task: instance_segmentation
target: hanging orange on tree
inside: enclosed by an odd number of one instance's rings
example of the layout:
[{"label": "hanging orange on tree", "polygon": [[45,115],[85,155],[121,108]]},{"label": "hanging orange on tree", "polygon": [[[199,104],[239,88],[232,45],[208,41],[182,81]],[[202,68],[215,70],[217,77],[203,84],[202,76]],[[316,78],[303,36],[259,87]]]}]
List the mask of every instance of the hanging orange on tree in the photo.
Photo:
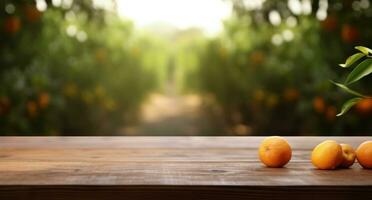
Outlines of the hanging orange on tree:
[{"label": "hanging orange on tree", "polygon": [[321,22],[321,26],[325,31],[330,32],[334,31],[337,27],[337,25],[338,21],[336,16],[330,15],[326,17],[326,19]]},{"label": "hanging orange on tree", "polygon": [[341,35],[344,42],[349,43],[355,42],[359,37],[359,32],[357,28],[351,25],[347,24],[345,24],[342,28]]},{"label": "hanging orange on tree", "polygon": [[42,14],[36,7],[35,5],[26,5],[24,8],[24,13],[27,21],[33,23],[38,22]]},{"label": "hanging orange on tree", "polygon": [[40,92],[38,99],[38,103],[40,108],[44,109],[48,106],[50,101],[50,97],[48,93],[44,92],[42,92],[41,94]]},{"label": "hanging orange on tree", "polygon": [[7,18],[6,18],[4,22],[4,27],[3,27],[5,32],[10,34],[14,34],[18,32],[20,30],[21,26],[21,22],[19,18],[20,17],[15,16],[11,16]]},{"label": "hanging orange on tree", "polygon": [[324,111],[326,107],[325,102],[323,98],[319,96],[318,96],[314,98],[313,101],[313,107],[316,112],[320,113],[324,112]]}]

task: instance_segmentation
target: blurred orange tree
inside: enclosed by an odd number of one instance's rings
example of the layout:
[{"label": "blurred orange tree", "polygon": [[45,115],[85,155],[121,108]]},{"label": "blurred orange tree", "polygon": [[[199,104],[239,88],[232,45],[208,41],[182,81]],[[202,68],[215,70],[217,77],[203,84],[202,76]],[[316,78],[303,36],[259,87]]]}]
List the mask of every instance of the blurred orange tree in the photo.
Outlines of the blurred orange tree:
[{"label": "blurred orange tree", "polygon": [[5,134],[45,134],[49,135],[58,134],[111,134],[119,128],[135,119],[139,106],[150,90],[154,89],[157,81],[153,71],[142,62],[145,51],[133,35],[133,27],[131,23],[121,19],[114,13],[95,6],[91,0],[71,1],[64,1],[58,5],[48,1],[40,8],[36,6],[36,1],[1,1],[0,6],[0,56],[0,133]]},{"label": "blurred orange tree", "polygon": [[[336,120],[337,109],[347,97],[345,93],[335,89],[328,79],[337,80],[346,75],[335,65],[353,51],[353,46],[361,45],[372,46],[372,8],[367,0],[357,1],[347,0],[336,2],[317,0],[311,1],[301,0],[265,1],[261,3],[239,0],[232,0],[234,12],[232,17],[225,22],[225,30],[221,35],[209,41],[205,46],[203,52],[200,56],[199,79],[200,88],[204,93],[210,105],[217,106],[215,110],[224,116],[231,134],[248,135],[253,133],[261,135],[280,134],[296,135],[302,133],[307,135],[316,133],[328,135],[355,134],[369,134],[372,129],[371,117],[372,113],[372,101],[358,103],[352,113]],[[358,90],[369,93],[372,81],[370,77],[355,85]]]},{"label": "blurred orange tree", "polygon": [[[96,5],[93,0],[52,1],[48,0],[5,0],[0,2],[0,130],[1,134],[80,134],[114,134],[122,127],[136,120],[140,105],[151,91],[161,90],[164,85],[175,85],[184,92],[200,92],[203,96],[209,112],[224,117],[229,134],[240,135],[257,134],[261,135],[278,134],[296,135],[317,133],[327,135],[354,134],[368,134],[372,129],[372,100],[368,99],[358,102],[348,115],[336,118],[337,110],[349,96],[332,85],[328,80],[342,80],[347,77],[343,70],[334,66],[353,52],[354,45],[372,46],[372,7],[369,0],[346,0],[335,2],[324,0],[295,0],[265,1],[231,0],[233,7],[233,15],[224,22],[224,29],[222,34],[207,40],[200,29],[174,30],[168,35],[158,35],[136,30],[131,22],[119,18],[114,9],[107,9]],[[371,75],[354,84],[352,88],[364,94],[370,94]]]}]

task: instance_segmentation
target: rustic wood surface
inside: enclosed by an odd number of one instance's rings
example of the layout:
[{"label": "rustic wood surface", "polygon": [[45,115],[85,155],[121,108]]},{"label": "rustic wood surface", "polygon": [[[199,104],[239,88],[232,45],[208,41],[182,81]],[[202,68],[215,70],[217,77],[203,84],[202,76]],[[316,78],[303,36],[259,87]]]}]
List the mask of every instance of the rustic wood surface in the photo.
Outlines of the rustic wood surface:
[{"label": "rustic wood surface", "polygon": [[326,139],[333,139],[341,143],[347,143],[356,148],[360,143],[366,140],[372,140],[372,137],[286,137],[293,149],[293,158],[285,168],[278,169],[266,168],[259,161],[257,154],[257,149],[262,137],[0,137],[0,199],[183,199],[225,199],[248,198],[287,199],[343,199],[372,197],[372,170],[364,170],[356,162],[351,169],[327,170],[317,170],[310,164],[310,157],[311,149],[317,144]]}]

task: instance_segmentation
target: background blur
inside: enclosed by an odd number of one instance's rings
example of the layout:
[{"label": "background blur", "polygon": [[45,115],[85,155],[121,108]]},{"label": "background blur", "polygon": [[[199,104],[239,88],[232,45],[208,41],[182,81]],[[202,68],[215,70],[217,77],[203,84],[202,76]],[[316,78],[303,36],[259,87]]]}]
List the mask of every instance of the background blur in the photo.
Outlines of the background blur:
[{"label": "background blur", "polygon": [[[175,1],[167,0],[1,0],[0,5],[0,135],[272,135],[372,135],[372,99],[360,101],[349,113],[342,117],[336,117],[342,103],[351,96],[332,85],[329,80],[344,80],[349,70],[338,67],[347,57],[355,52],[354,46],[361,45],[372,48],[372,2],[368,0],[345,0],[341,1],[311,0],[266,1],[256,0],[179,0]],[[353,85],[355,89],[371,95],[372,78],[370,76]]]}]

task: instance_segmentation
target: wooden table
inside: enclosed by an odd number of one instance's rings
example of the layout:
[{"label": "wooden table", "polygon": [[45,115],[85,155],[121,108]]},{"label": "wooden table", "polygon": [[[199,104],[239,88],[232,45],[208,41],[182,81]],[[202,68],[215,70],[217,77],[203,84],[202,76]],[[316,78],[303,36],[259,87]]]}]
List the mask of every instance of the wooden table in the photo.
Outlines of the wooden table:
[{"label": "wooden table", "polygon": [[[314,169],[309,160],[311,150],[315,145],[328,138],[322,137],[286,137],[293,148],[293,158],[285,168],[278,169],[266,168],[259,161],[257,155],[257,149],[262,137],[0,137],[0,200],[25,199],[46,200],[61,199],[78,200],[109,199],[174,199],[178,200],[209,199],[315,199],[372,199],[372,170],[364,170],[356,162],[351,169],[344,169],[328,171]],[[357,147],[362,141],[372,140],[372,137],[333,137],[332,139]]]}]

